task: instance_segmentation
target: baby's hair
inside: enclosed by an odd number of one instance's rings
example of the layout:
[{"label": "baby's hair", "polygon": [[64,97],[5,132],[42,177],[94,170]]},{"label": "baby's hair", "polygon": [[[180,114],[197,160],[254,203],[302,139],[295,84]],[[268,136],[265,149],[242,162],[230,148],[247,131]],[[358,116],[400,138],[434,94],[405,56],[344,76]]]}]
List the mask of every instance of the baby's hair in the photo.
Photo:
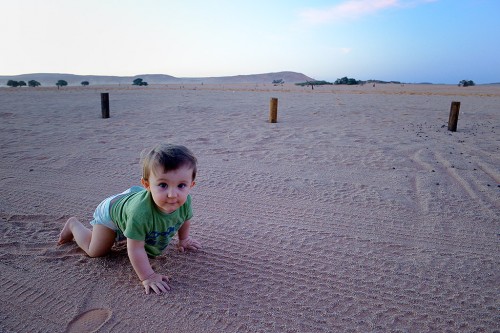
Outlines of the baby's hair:
[{"label": "baby's hair", "polygon": [[197,171],[197,160],[193,153],[189,149],[184,146],[165,143],[161,143],[150,149],[144,150],[141,155],[143,171],[142,176],[144,180],[149,180],[149,177],[153,169],[158,166],[163,167],[165,173],[166,172],[176,170],[182,167],[187,167],[193,169],[192,179],[195,179]]}]

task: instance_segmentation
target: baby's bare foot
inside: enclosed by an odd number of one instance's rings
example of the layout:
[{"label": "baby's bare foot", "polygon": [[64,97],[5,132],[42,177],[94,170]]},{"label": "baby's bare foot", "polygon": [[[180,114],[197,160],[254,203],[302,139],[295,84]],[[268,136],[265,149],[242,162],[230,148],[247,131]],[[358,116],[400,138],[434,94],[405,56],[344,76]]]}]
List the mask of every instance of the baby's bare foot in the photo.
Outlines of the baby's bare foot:
[{"label": "baby's bare foot", "polygon": [[66,222],[59,236],[59,238],[57,244],[60,245],[69,242],[73,240],[73,235],[70,226],[73,220],[78,220],[74,217],[70,217]]}]

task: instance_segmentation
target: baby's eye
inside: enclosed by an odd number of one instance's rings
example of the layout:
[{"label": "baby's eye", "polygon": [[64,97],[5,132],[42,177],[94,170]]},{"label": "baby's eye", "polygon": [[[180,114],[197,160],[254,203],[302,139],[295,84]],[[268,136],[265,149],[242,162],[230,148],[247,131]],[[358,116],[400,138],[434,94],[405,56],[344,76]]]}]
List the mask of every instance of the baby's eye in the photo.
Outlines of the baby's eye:
[{"label": "baby's eye", "polygon": [[179,189],[183,189],[187,187],[187,185],[183,183],[181,184],[179,184],[178,187]]},{"label": "baby's eye", "polygon": [[166,188],[169,186],[165,183],[160,183],[158,186],[162,188]]}]

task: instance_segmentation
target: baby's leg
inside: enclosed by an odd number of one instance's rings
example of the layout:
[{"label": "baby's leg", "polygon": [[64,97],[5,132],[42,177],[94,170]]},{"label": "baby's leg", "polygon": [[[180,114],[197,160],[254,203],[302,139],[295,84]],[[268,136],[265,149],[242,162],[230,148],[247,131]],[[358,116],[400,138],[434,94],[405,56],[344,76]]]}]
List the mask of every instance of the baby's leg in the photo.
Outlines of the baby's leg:
[{"label": "baby's leg", "polygon": [[105,255],[111,248],[113,246],[116,235],[115,231],[103,225],[94,225],[92,230],[87,228],[73,216],[66,223],[61,232],[59,239],[58,244],[63,244],[70,241],[74,238],[79,247],[83,249],[90,257],[97,257]]},{"label": "baby's leg", "polygon": [[72,220],[76,220],[76,218],[74,217],[70,217],[66,222],[63,228],[60,233],[58,241],[58,243],[56,244],[60,245],[69,242],[73,240],[73,235],[70,226]]}]

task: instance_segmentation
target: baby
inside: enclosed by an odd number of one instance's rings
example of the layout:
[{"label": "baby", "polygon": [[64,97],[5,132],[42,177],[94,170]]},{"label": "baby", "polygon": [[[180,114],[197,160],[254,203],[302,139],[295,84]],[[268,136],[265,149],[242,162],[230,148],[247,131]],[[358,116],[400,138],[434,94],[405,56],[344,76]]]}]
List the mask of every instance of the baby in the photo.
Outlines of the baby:
[{"label": "baby", "polygon": [[168,144],[159,144],[142,155],[143,173],[141,181],[143,187],[135,186],[119,194],[110,197],[101,202],[96,209],[91,223],[92,231],[86,227],[74,217],[68,219],[59,236],[58,244],[64,244],[74,239],[78,246],[84,250],[90,257],[99,257],[108,253],[116,240],[126,240],[129,259],[147,294],[152,290],[158,294],[170,290],[167,276],[154,272],[149,262],[148,256],[159,256],[177,232],[179,241],[177,246],[180,251],[191,250],[195,251],[201,248],[201,243],[189,236],[190,226],[190,220],[193,215],[191,204],[190,190],[194,186],[197,169],[197,160],[190,150],[183,146]]}]

